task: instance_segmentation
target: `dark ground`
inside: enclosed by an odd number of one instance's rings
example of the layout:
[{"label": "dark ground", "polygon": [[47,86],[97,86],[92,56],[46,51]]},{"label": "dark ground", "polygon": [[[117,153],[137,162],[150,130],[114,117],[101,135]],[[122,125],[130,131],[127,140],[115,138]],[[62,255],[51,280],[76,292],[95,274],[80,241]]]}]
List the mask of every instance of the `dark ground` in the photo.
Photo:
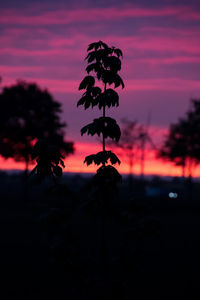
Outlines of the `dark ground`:
[{"label": "dark ground", "polygon": [[[8,176],[2,175],[0,180],[1,184],[1,199],[0,220],[1,224],[0,247],[1,291],[2,295],[1,299],[112,299],[200,299],[200,199],[198,199],[198,187],[197,183],[195,197],[173,200],[157,198],[147,199],[140,197],[143,193],[134,194],[137,184],[133,183],[134,187],[131,196],[128,186],[124,183],[120,188],[120,198],[114,205],[114,213],[103,218],[98,208],[88,202],[88,191],[85,187],[86,181],[79,177],[67,178],[67,184],[73,192],[64,191],[54,194],[45,192],[48,184],[37,187],[30,187],[28,201],[24,202],[23,195],[22,177],[18,176]],[[139,188],[144,190],[144,185]]]}]

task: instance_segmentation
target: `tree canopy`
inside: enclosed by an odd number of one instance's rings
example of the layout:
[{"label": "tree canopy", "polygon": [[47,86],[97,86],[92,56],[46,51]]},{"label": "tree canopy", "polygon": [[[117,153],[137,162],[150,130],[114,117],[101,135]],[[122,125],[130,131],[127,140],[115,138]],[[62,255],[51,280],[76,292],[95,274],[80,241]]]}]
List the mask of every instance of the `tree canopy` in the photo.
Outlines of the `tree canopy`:
[{"label": "tree canopy", "polygon": [[62,151],[64,155],[72,154],[74,150],[73,142],[65,142],[64,129],[67,125],[60,120],[61,108],[61,104],[53,98],[53,96],[45,89],[41,89],[36,83],[28,83],[24,81],[18,81],[17,83],[9,87],[4,87],[0,95],[1,114],[0,121],[0,154],[5,158],[12,158],[17,161],[24,161],[27,166],[31,159],[31,153],[33,145],[38,139],[44,139],[50,143],[57,145]]},{"label": "tree canopy", "polygon": [[170,125],[169,132],[166,137],[162,147],[159,152],[158,156],[171,161],[178,166],[182,166],[183,172],[183,177],[185,174],[185,169],[187,169],[190,176],[192,175],[192,171],[194,166],[200,163],[200,99],[191,99],[191,106],[190,110],[186,113],[185,117],[179,119],[177,123]]}]

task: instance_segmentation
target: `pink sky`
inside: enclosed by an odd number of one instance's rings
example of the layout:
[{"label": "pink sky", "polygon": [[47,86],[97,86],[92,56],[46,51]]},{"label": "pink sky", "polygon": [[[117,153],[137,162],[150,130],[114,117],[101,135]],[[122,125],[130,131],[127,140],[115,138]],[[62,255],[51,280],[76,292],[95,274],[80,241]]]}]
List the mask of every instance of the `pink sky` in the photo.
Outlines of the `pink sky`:
[{"label": "pink sky", "polygon": [[[121,48],[124,53],[121,75],[125,83],[125,90],[119,91],[120,99],[120,106],[116,109],[110,109],[108,113],[119,121],[125,117],[146,124],[149,113],[151,116],[151,127],[160,132],[159,138],[153,134],[152,139],[160,142],[163,138],[163,131],[166,131],[170,123],[174,122],[186,112],[191,97],[200,98],[200,9],[198,1],[179,1],[175,4],[171,1],[152,1],[150,5],[148,1],[130,1],[121,2],[117,1],[75,1],[70,5],[59,0],[55,5],[52,1],[36,2],[32,1],[16,3],[9,0],[7,4],[0,4],[1,13],[0,24],[0,75],[3,79],[2,86],[10,85],[21,79],[37,83],[42,87],[46,87],[63,106],[62,119],[68,123],[66,138],[74,140],[77,150],[75,155],[70,157],[68,161],[66,171],[78,171],[83,170],[84,157],[94,151],[98,151],[99,143],[95,147],[96,138],[80,137],[80,128],[100,115],[100,110],[85,111],[81,108],[76,108],[76,104],[81,95],[77,87],[85,74],[84,70],[86,66],[84,59],[88,44],[101,39],[111,45]],[[155,160],[151,155],[147,153],[146,172],[151,173],[179,174],[180,170],[166,163],[163,171],[163,162]],[[22,166],[11,161],[5,162],[1,160],[1,168],[13,168]],[[126,173],[128,169],[125,158],[121,157],[122,163],[119,170]],[[84,167],[84,171],[95,170],[95,166],[91,168]],[[139,165],[135,163],[135,172],[139,172]]]}]

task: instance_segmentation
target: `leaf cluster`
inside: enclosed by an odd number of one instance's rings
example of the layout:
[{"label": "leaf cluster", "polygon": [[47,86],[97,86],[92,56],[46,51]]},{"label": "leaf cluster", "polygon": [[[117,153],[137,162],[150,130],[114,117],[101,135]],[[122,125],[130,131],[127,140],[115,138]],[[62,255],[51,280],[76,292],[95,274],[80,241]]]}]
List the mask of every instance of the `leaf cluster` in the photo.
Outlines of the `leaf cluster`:
[{"label": "leaf cluster", "polygon": [[121,70],[121,62],[120,57],[123,57],[122,51],[119,49],[114,47],[110,47],[106,44],[101,41],[98,42],[90,44],[87,51],[88,51],[86,58],[88,65],[86,68],[87,73],[94,72],[96,75],[98,80],[100,80],[104,83],[109,85],[114,84],[115,88],[121,85],[123,89],[124,88],[124,84],[122,79],[121,78],[117,73]]},{"label": "leaf cluster", "polygon": [[58,147],[54,145],[49,144],[46,140],[42,139],[41,139],[34,145],[33,150],[31,155],[33,160],[36,160],[37,164],[35,168],[32,170],[31,175],[37,174],[35,175],[37,175],[42,179],[46,177],[47,176],[55,176],[59,177],[62,176],[62,168],[65,168],[65,165],[63,159],[64,158],[60,152]]},{"label": "leaf cluster", "polygon": [[105,106],[106,107],[111,108],[109,107],[119,106],[119,97],[117,93],[112,89],[106,89],[103,93],[102,90],[98,87],[90,87],[92,88],[88,88],[79,101],[78,100],[77,106],[84,105],[84,108],[87,109],[90,107],[98,106],[99,110],[100,109]]},{"label": "leaf cluster", "polygon": [[106,85],[114,84],[115,89],[120,86],[124,89],[124,83],[122,79],[117,72],[121,70],[121,61],[120,59],[123,55],[121,50],[114,47],[110,47],[106,44],[101,41],[95,43],[91,43],[88,48],[88,54],[86,58],[88,65],[86,68],[88,74],[81,82],[79,86],[79,90],[87,89],[86,91],[78,102],[76,106],[84,105],[85,109],[96,106],[100,109],[105,106],[110,107],[119,106],[119,97],[117,93],[112,89],[105,89],[103,92],[99,87],[95,86],[95,77],[90,75],[91,72],[93,72],[97,79],[101,81]]},{"label": "leaf cluster", "polygon": [[[98,80],[102,80],[102,83],[112,85],[113,83],[115,88],[122,86],[120,87],[124,88],[125,87],[124,83],[122,79],[118,73],[117,75],[117,71],[119,70],[114,71],[101,68],[97,68],[96,62],[95,64],[92,64],[87,67],[86,70],[88,73],[88,74],[92,71],[94,71],[96,74]],[[81,88],[84,86],[85,80],[88,80],[88,77],[93,77],[91,76],[86,76],[81,83],[79,87],[79,91],[80,90],[85,88]]]},{"label": "leaf cluster", "polygon": [[120,128],[115,119],[108,117],[99,117],[101,118],[94,119],[93,122],[85,126],[81,129],[81,135],[82,135],[86,133],[89,135],[93,135],[92,136],[96,134],[99,136],[101,135],[99,134],[103,134],[105,138],[110,137],[110,138],[116,140],[114,141],[119,141],[121,134]]},{"label": "leaf cluster", "polygon": [[111,163],[112,164],[116,164],[116,163],[120,164],[120,161],[116,155],[111,151],[101,151],[96,154],[90,155],[86,157],[84,162],[88,165],[92,164],[93,163],[97,165],[104,164],[108,162],[109,159]]}]

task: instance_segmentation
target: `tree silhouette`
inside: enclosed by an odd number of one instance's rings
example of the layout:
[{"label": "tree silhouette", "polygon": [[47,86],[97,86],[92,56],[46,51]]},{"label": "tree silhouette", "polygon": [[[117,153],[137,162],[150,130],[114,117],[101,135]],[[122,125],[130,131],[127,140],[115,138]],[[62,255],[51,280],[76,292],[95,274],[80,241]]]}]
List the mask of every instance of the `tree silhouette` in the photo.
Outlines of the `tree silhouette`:
[{"label": "tree silhouette", "polygon": [[[79,90],[86,90],[77,104],[76,106],[83,105],[85,109],[96,106],[102,111],[102,116],[93,120],[93,122],[85,126],[81,130],[81,135],[86,133],[92,136],[96,134],[102,137],[102,151],[95,154],[90,155],[86,157],[84,162],[88,165],[94,163],[101,166],[97,171],[95,179],[97,184],[109,188],[113,187],[120,178],[118,171],[112,166],[108,164],[109,160],[112,165],[117,163],[120,164],[120,161],[116,155],[111,151],[106,150],[106,138],[110,138],[118,142],[121,135],[120,128],[115,119],[106,116],[106,108],[115,107],[119,106],[119,97],[116,91],[108,87],[114,83],[114,88],[121,86],[124,88],[124,83],[118,73],[121,69],[121,61],[120,59],[123,55],[121,50],[114,47],[110,47],[100,40],[99,42],[91,43],[87,50],[88,54],[86,58],[88,64],[86,68],[88,75],[80,82]],[[101,87],[95,85],[98,80]],[[94,76],[89,75],[91,72]]]},{"label": "tree silhouette", "polygon": [[185,117],[180,119],[176,124],[172,124],[170,127],[168,135],[167,135],[162,147],[159,151],[158,156],[165,159],[169,160],[175,163],[175,165],[182,167],[182,172],[183,178],[185,175],[185,171],[187,168],[189,177],[192,177],[193,168],[200,162],[200,100],[194,99],[191,102],[191,109],[186,113]]},{"label": "tree silhouette", "polygon": [[66,124],[60,121],[61,105],[59,102],[55,101],[51,94],[46,89],[42,89],[34,83],[28,83],[24,81],[18,81],[16,84],[9,87],[5,87],[0,95],[1,112],[0,135],[0,154],[5,158],[12,158],[16,161],[21,161],[25,162],[25,174],[27,174],[29,164],[32,160],[31,155],[33,144],[40,139],[45,139],[50,144],[56,145],[61,150],[63,154],[67,155],[74,152],[73,142],[66,142],[64,139],[64,132],[63,130]]},{"label": "tree silhouette", "polygon": [[[147,143],[150,144],[153,149],[157,149],[153,142],[148,131],[148,125],[145,126],[138,123],[137,121],[124,118],[124,119],[121,120],[122,124],[121,137],[119,142],[117,143],[110,141],[109,144],[114,147],[116,147],[121,150],[124,155],[128,158],[129,170],[129,175],[131,179],[133,172],[134,159],[136,161],[137,161],[139,155],[141,170],[141,178],[143,178],[144,174],[145,151],[145,147]],[[132,180],[130,180],[130,184],[132,184]]]},{"label": "tree silhouette", "polygon": [[35,174],[40,181],[46,177],[47,176],[52,176],[53,178],[62,176],[62,168],[65,168],[65,165],[63,159],[64,158],[60,151],[59,147],[57,145],[53,145],[49,144],[46,140],[39,139],[37,142],[34,146],[32,151],[31,156],[33,160],[36,160],[37,164],[33,170],[32,169],[31,174]]},{"label": "tree silhouette", "polygon": [[122,124],[121,137],[119,142],[117,143],[114,141],[109,141],[109,144],[113,147],[115,147],[121,150],[125,155],[128,159],[129,169],[129,175],[132,176],[133,170],[134,160],[136,156],[136,154],[138,150],[138,145],[140,134],[140,128],[141,128],[135,120],[134,121],[130,120],[124,118],[124,119],[121,120]]},{"label": "tree silhouette", "polygon": [[170,127],[169,132],[164,143],[162,147],[159,151],[158,156],[164,159],[171,161],[177,166],[181,166],[182,168],[182,172],[183,178],[185,175],[185,169],[187,154],[187,143],[183,127],[182,126],[182,121],[178,121],[180,122],[176,124],[172,124]]}]

